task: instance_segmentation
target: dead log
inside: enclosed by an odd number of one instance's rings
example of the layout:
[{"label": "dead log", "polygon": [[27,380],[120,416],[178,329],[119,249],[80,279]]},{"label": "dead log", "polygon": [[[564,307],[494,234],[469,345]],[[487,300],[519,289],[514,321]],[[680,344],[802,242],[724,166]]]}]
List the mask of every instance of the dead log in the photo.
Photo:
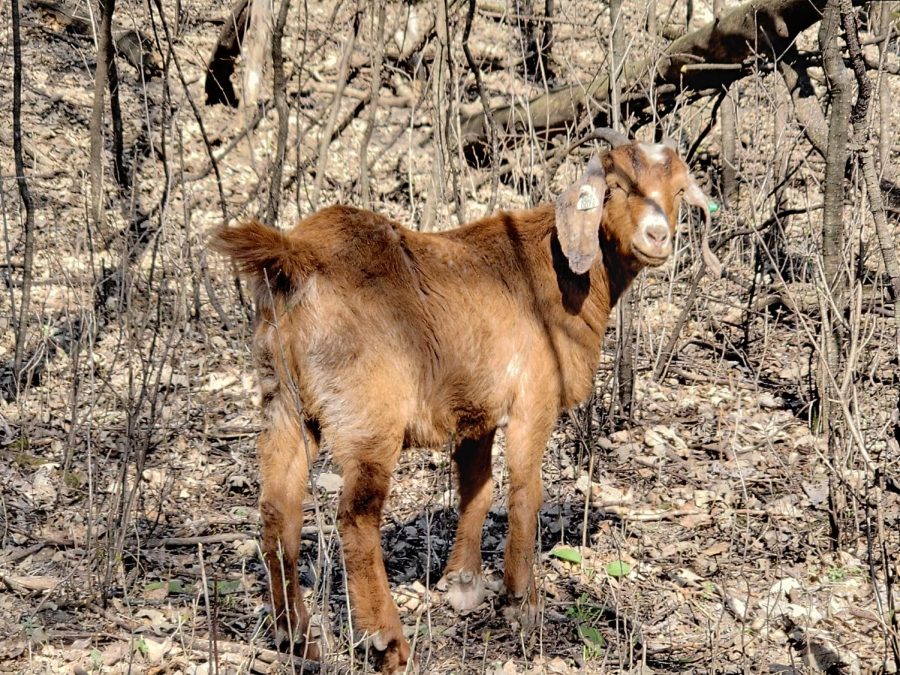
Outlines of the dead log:
[{"label": "dead log", "polygon": [[[749,74],[749,60],[766,58],[785,51],[797,35],[820,20],[826,0],[751,0],[725,13],[722,17],[672,42],[659,59],[650,58],[624,65],[620,85],[624,105],[632,112],[647,109],[651,103],[645,97],[633,95],[650,80],[658,87],[671,92],[655,101],[664,114],[675,102],[675,94],[685,91],[702,92],[717,91]],[[608,102],[608,76],[598,74],[592,81],[564,86],[534,99],[527,103],[502,106],[491,110],[495,124],[509,133],[532,129],[536,131],[560,131],[575,124],[586,109],[589,98],[600,104]],[[461,130],[463,145],[488,144],[489,130],[484,110],[480,110],[462,121]]]},{"label": "dead log", "polygon": [[[161,72],[161,64],[154,49],[152,40],[139,30],[133,29],[120,30],[113,27],[113,41],[116,52],[148,80]],[[94,30],[89,18],[76,13],[55,0],[29,0],[26,5],[31,10],[55,21],[62,30],[79,36],[93,38]]]},{"label": "dead log", "polygon": [[233,107],[238,107],[238,98],[231,81],[236,59],[241,50],[241,44],[248,24],[250,4],[247,0],[238,0],[232,9],[229,17],[225,21],[207,66],[205,81],[206,105],[224,104]]}]

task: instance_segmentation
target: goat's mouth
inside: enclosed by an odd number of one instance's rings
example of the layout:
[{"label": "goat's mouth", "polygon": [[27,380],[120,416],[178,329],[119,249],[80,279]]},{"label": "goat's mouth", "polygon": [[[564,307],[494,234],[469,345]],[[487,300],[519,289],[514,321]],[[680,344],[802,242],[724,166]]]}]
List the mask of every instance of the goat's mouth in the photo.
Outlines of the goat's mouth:
[{"label": "goat's mouth", "polygon": [[642,264],[648,266],[657,267],[663,265],[668,259],[671,251],[664,251],[656,250],[652,252],[649,252],[640,248],[636,243],[633,247],[633,253],[635,258]]}]

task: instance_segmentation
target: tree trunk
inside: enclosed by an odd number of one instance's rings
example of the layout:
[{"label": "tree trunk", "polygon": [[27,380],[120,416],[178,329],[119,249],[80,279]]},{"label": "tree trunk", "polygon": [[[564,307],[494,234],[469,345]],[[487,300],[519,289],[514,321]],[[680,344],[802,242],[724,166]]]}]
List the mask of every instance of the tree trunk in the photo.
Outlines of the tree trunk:
[{"label": "tree trunk", "polygon": [[542,32],[542,38],[540,48],[540,63],[543,71],[542,78],[545,83],[549,83],[556,78],[551,66],[551,61],[553,41],[553,20],[555,12],[555,0],[545,0],[545,20]]},{"label": "tree trunk", "polygon": [[278,15],[272,31],[272,41],[271,50],[273,66],[273,99],[278,118],[278,129],[277,134],[275,156],[271,174],[267,207],[265,221],[272,225],[276,225],[281,201],[282,177],[288,132],[289,112],[285,98],[286,80],[284,70],[284,61],[282,43],[287,14],[290,6],[290,0],[282,0]]},{"label": "tree trunk", "polygon": [[900,360],[900,269],[893,234],[885,216],[884,205],[874,160],[868,116],[871,99],[871,83],[867,76],[858,34],[856,17],[848,0],[840,0],[842,18],[850,59],[858,86],[858,96],[851,115],[854,146],[859,147],[858,156],[861,171],[868,195],[871,214],[873,218],[885,268],[889,278],[889,292],[893,300],[895,321],[895,349]]},{"label": "tree trunk", "polygon": [[540,51],[536,36],[534,13],[534,0],[515,0],[514,6],[519,33],[519,49],[523,57],[522,67],[524,76],[531,81],[538,81],[540,77]]},{"label": "tree trunk", "polygon": [[114,173],[116,181],[120,188],[128,188],[130,184],[130,177],[124,153],[124,136],[122,116],[119,93],[119,80],[114,45],[110,34],[107,42],[106,55],[111,118],[113,131]]},{"label": "tree trunk", "polygon": [[[891,123],[891,95],[890,88],[884,73],[880,75],[879,97],[880,109],[879,120],[880,124],[879,141],[879,165],[882,172],[886,172],[888,164],[892,142]],[[879,53],[882,63],[886,60],[889,47],[889,43],[886,38],[891,30],[891,15],[897,8],[898,3],[894,0],[885,0],[873,4],[878,12],[878,33],[884,38],[879,45]]]},{"label": "tree trunk", "polygon": [[[825,173],[822,248],[822,271],[824,278],[824,296],[820,300],[822,312],[818,382],[821,427],[827,437],[833,466],[840,466],[839,426],[837,422],[837,406],[832,406],[832,401],[841,394],[838,390],[840,357],[844,332],[844,310],[846,303],[846,283],[844,271],[844,175],[848,155],[847,146],[851,96],[849,76],[841,56],[840,35],[840,0],[828,0],[819,33],[819,42],[825,74],[831,89],[831,103]],[[830,480],[829,497],[832,547],[836,550],[841,547],[841,514],[845,500],[837,480]]]},{"label": "tree trunk", "polygon": [[98,39],[97,58],[93,105],[90,123],[90,169],[91,215],[95,228],[99,228],[103,213],[103,119],[105,92],[108,84],[109,60],[108,56],[111,44],[111,24],[116,0],[101,0],[101,22]]},{"label": "tree trunk", "polygon": [[238,0],[224,24],[207,66],[205,77],[206,105],[224,104],[233,107],[237,107],[238,101],[231,79],[234,69],[234,63],[241,50],[241,45],[249,17],[249,0]]},{"label": "tree trunk", "polygon": [[17,325],[13,374],[15,385],[12,389],[16,390],[22,381],[23,359],[24,349],[27,338],[27,329],[33,266],[34,208],[26,178],[22,144],[21,110],[22,106],[22,63],[19,0],[11,0],[11,12],[13,51],[13,108],[12,112],[14,156],[16,179],[25,215],[24,223],[25,245],[23,267],[22,292]]},{"label": "tree trunk", "polygon": [[[727,88],[724,101],[720,109],[720,127],[722,143],[722,198],[725,206],[730,207],[737,203],[738,194],[737,193],[738,187],[736,165],[736,107],[733,98],[735,94],[733,88]],[[714,0],[714,13],[717,20],[722,18],[726,11],[725,0]]]}]

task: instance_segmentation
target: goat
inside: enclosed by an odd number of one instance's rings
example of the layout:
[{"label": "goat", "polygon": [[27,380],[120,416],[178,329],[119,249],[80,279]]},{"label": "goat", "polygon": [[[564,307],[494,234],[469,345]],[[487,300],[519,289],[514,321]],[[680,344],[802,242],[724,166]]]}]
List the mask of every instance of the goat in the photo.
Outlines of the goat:
[{"label": "goat", "polygon": [[[491,453],[496,429],[506,427],[509,530],[504,561],[505,614],[527,628],[535,622],[538,604],[533,569],[537,516],[543,497],[540,469],[545,446],[560,413],[584,400],[591,390],[610,310],[643,267],[660,265],[670,256],[680,202],[703,208],[709,229],[708,201],[671,145],[630,142],[622,135],[606,130],[593,132],[613,146],[589,162],[583,177],[550,204],[519,212],[502,212],[450,231],[431,233],[414,232],[373,212],[337,205],[312,214],[287,233],[254,221],[217,231],[212,246],[232,259],[252,284],[258,312],[253,342],[266,423],[258,441],[261,481],[262,547],[270,574],[277,640],[306,637],[309,618],[302,602],[296,567],[308,469],[324,437],[344,477],[338,517],[355,626],[369,634],[387,673],[404,667],[411,654],[390,592],[380,544],[380,523],[392,472],[402,449],[411,446],[437,447],[454,434],[460,513],[455,543],[443,578],[449,602],[458,612],[472,609],[484,599],[481,550],[482,527],[492,501]],[[307,656],[318,657],[316,644],[306,640]]]}]

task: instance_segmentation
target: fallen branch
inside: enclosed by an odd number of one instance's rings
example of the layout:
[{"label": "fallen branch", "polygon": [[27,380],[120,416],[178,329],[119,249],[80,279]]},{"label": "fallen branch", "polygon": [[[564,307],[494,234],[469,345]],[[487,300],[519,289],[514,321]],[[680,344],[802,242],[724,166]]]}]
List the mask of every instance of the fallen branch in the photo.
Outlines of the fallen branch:
[{"label": "fallen branch", "polygon": [[50,591],[57,587],[62,581],[56,577],[42,576],[34,576],[8,575],[0,573],[0,580],[10,591],[18,593],[40,593]]},{"label": "fallen branch", "polygon": [[[113,28],[113,41],[116,52],[147,79],[149,79],[161,73],[161,65],[156,53],[152,48],[153,43],[151,39],[139,30],[133,29],[118,30]],[[94,28],[89,18],[72,12],[53,0],[28,0],[26,7],[54,20],[66,31],[83,37],[94,38]]]},{"label": "fallen branch", "polygon": [[[623,66],[619,84],[623,93],[649,88],[647,80],[652,80],[652,87],[674,85],[674,91],[715,92],[745,76],[751,59],[770,58],[788,49],[796,35],[819,21],[826,0],[752,0],[732,9],[717,20],[672,42],[660,58],[651,57]],[[525,103],[496,107],[491,112],[498,128],[510,133],[525,131],[561,131],[579,121],[591,99],[596,107],[608,102],[608,76],[598,74],[592,81],[565,86]],[[483,109],[463,120],[460,128],[463,145],[488,144],[490,131],[486,113]],[[651,103],[646,96],[633,98],[624,106],[632,112],[650,108]],[[655,101],[663,114],[675,104],[675,95],[669,95]],[[701,64],[716,64],[716,68],[697,68]],[[605,120],[594,120],[602,125]]]}]

